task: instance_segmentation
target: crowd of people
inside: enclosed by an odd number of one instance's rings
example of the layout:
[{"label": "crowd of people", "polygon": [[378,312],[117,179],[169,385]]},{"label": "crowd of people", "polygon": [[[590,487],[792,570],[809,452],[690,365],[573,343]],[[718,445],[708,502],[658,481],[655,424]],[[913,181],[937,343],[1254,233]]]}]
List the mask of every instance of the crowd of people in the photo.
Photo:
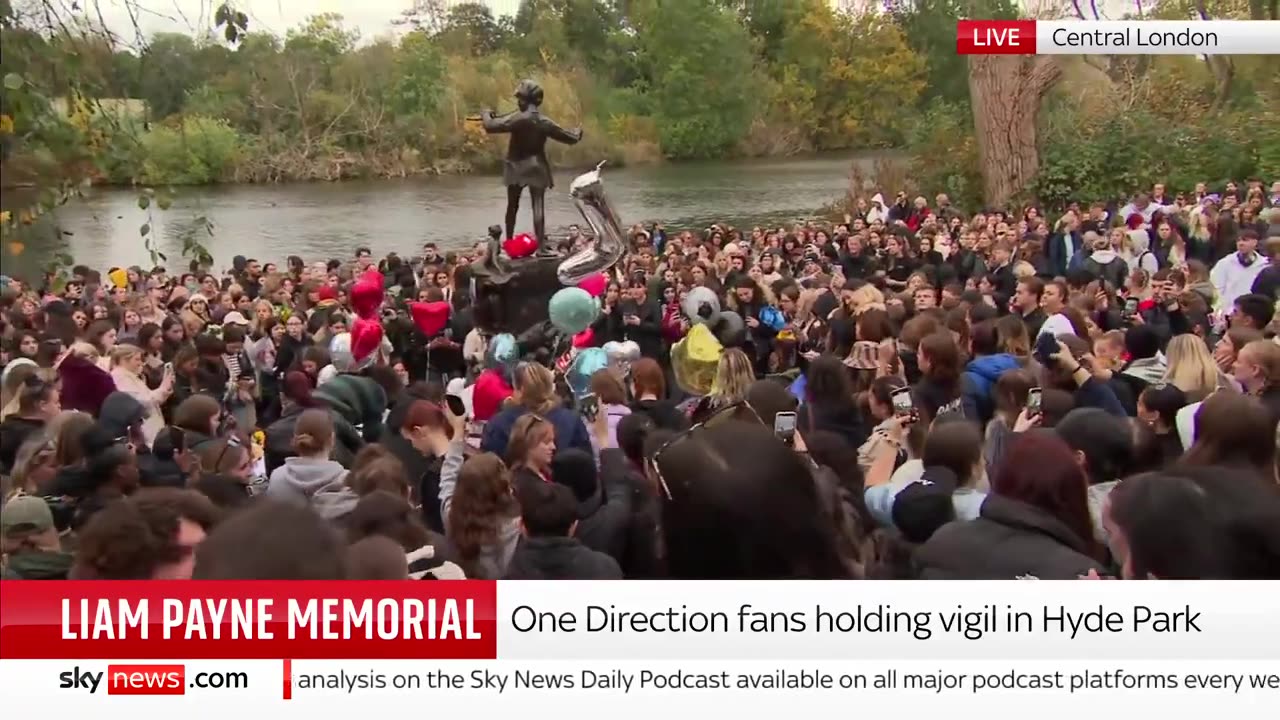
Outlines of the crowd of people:
[{"label": "crowd of people", "polygon": [[[840,223],[669,231],[660,224],[629,229],[629,251],[609,273],[589,343],[635,343],[641,357],[594,372],[588,394],[568,392],[563,374],[572,360],[525,341],[512,353],[499,351],[475,289],[488,244],[445,252],[429,242],[413,257],[357,250],[353,258],[275,263],[236,256],[229,271],[74,267],[66,275],[0,278],[3,396],[0,400],[1,548],[5,579],[498,579],[1280,578],[1280,477],[1277,473],[1280,361],[1275,308],[1280,280],[1280,183],[1254,181],[1172,190],[1160,184],[1121,201],[1073,204],[1056,218],[1037,208],[960,210],[944,196],[859,199]],[[744,323],[717,350],[710,387],[689,386],[681,344],[707,316],[686,302],[701,287]],[[385,280],[380,322],[389,346],[358,362],[350,354],[354,284],[375,266]],[[448,304],[448,321],[428,334],[411,311],[413,302]],[[577,250],[593,240],[571,227],[561,250]]]}]

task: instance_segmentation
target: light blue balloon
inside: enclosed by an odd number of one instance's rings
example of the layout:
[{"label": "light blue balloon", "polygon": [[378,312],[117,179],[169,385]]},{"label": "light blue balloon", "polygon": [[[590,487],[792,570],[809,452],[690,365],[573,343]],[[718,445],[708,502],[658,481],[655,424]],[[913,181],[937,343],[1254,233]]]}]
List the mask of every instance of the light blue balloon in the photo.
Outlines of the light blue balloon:
[{"label": "light blue balloon", "polygon": [[512,370],[519,360],[519,353],[518,344],[514,336],[506,332],[495,336],[490,340],[486,354],[486,368],[495,369]]},{"label": "light blue balloon", "polygon": [[608,356],[603,348],[588,348],[579,352],[570,365],[566,373],[566,380],[576,399],[580,399],[590,393],[590,380],[592,375],[599,370],[606,369],[608,365]]},{"label": "light blue balloon", "polygon": [[551,323],[558,329],[570,335],[574,335],[586,329],[596,318],[599,311],[595,301],[586,290],[575,287],[567,287],[555,292],[548,305],[548,312]]}]

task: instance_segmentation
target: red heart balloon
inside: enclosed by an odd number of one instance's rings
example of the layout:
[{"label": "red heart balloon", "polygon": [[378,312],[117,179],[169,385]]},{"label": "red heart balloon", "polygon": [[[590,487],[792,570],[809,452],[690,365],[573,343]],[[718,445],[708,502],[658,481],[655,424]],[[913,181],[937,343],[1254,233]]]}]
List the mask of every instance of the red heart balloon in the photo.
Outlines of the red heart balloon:
[{"label": "red heart balloon", "polygon": [[598,273],[589,276],[578,283],[578,287],[586,291],[593,297],[599,297],[603,295],[607,287],[607,277],[602,273]]},{"label": "red heart balloon", "polygon": [[375,271],[371,271],[363,276],[352,288],[350,295],[350,302],[357,317],[373,320],[377,318],[378,311],[382,304],[384,295],[384,288],[381,274]]},{"label": "red heart balloon", "polygon": [[505,241],[502,246],[507,255],[512,258],[522,258],[533,254],[537,249],[537,243],[535,239],[526,233],[521,233]]},{"label": "red heart balloon", "polygon": [[352,357],[359,363],[380,347],[383,337],[383,329],[379,321],[362,318],[357,318],[352,325],[350,332],[351,336],[351,349]]},{"label": "red heart balloon", "polygon": [[589,327],[573,336],[572,341],[572,347],[580,349],[593,346],[594,336],[593,328]]},{"label": "red heart balloon", "polygon": [[408,306],[415,325],[428,337],[433,337],[443,329],[451,314],[450,302],[442,301],[428,303],[418,302],[410,302]]}]

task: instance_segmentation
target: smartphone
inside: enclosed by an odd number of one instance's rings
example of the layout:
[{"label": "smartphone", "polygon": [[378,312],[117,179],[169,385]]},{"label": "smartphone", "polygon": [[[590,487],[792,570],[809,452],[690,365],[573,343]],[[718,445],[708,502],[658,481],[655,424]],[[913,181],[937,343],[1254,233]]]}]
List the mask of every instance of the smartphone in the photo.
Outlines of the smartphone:
[{"label": "smartphone", "polygon": [[1039,387],[1033,387],[1028,390],[1026,402],[1026,409],[1029,416],[1034,416],[1040,414],[1042,401],[1042,389]]},{"label": "smartphone", "polygon": [[465,404],[462,398],[456,395],[449,394],[445,396],[445,399],[449,412],[458,417],[466,417],[466,412]]},{"label": "smartphone", "polygon": [[1123,316],[1128,317],[1135,315],[1138,310],[1138,298],[1130,297],[1125,300],[1125,303],[1123,309]]},{"label": "smartphone", "polygon": [[169,426],[169,435],[174,453],[180,453],[185,451],[185,433],[182,428],[175,426]]},{"label": "smartphone", "polygon": [[592,422],[596,419],[599,411],[599,397],[592,393],[584,396],[579,402],[580,411],[584,418]]},{"label": "smartphone", "polygon": [[775,434],[788,445],[793,444],[796,430],[796,412],[779,412],[775,414],[774,425],[774,430]]},{"label": "smartphone", "polygon": [[905,417],[912,416],[915,412],[911,391],[910,387],[904,387],[893,391],[890,395],[895,416],[900,417]]}]

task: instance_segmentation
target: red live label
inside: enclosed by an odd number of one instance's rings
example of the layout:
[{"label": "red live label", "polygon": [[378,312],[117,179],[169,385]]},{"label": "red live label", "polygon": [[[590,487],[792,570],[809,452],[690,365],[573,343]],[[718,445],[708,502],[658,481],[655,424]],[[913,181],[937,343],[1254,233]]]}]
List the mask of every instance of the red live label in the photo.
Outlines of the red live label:
[{"label": "red live label", "polygon": [[108,694],[115,695],[184,695],[186,687],[184,665],[164,664],[132,665],[109,665],[107,670]]},{"label": "red live label", "polygon": [[1032,20],[1006,21],[1002,20],[959,20],[957,26],[957,54],[1036,54],[1036,21]]}]

